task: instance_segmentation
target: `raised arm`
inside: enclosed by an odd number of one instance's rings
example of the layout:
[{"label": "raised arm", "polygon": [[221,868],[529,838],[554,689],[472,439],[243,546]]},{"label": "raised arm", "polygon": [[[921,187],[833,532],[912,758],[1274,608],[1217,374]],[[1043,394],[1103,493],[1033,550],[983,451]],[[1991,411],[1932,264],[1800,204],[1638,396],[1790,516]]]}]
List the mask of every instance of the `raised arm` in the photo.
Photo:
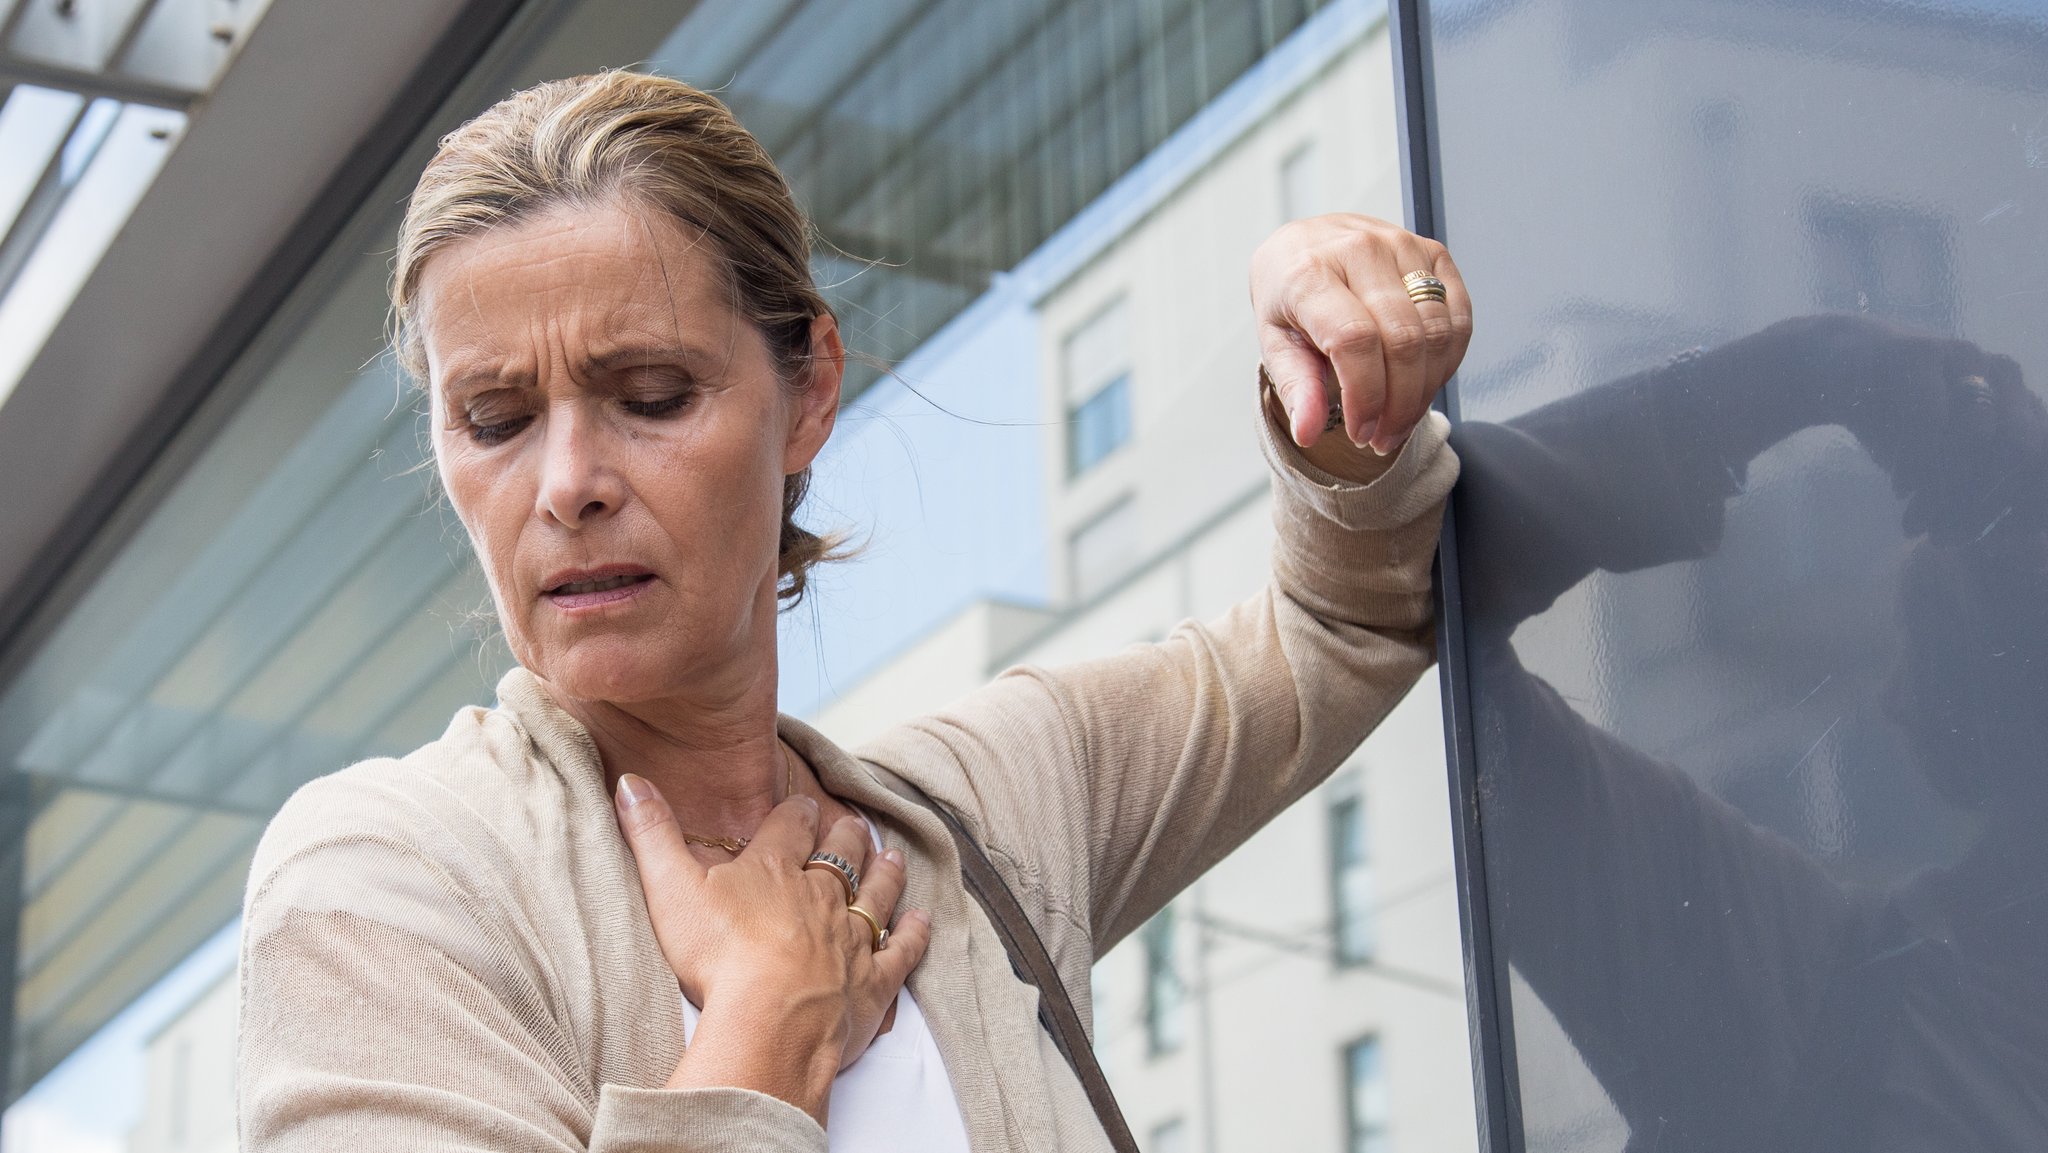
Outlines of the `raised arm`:
[{"label": "raised arm", "polygon": [[[882,766],[915,776],[936,798],[961,812],[1014,882],[1051,913],[1073,919],[1098,955],[1338,766],[1415,682],[1434,657],[1430,574],[1443,503],[1458,471],[1444,421],[1427,407],[1462,355],[1470,330],[1470,303],[1443,248],[1370,217],[1343,216],[1296,223],[1276,234],[1254,259],[1252,292],[1271,389],[1245,390],[1273,473],[1275,542],[1269,585],[1214,621],[1183,624],[1164,640],[1065,668],[1016,668],[952,708],[889,733],[864,753]],[[1413,299],[1402,278],[1420,270],[1445,282],[1445,300]]]}]

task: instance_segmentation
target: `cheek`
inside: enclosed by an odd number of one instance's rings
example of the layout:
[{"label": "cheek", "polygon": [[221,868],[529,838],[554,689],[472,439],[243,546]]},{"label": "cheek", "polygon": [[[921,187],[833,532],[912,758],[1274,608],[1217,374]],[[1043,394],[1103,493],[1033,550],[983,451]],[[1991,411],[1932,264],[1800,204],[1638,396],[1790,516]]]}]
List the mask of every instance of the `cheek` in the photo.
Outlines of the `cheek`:
[{"label": "cheek", "polygon": [[524,509],[530,505],[530,500],[522,504],[515,478],[506,469],[491,467],[489,462],[459,444],[446,443],[446,438],[437,437],[435,445],[437,472],[443,495],[465,530],[472,548],[497,594],[499,572],[512,562]]},{"label": "cheek", "polygon": [[648,452],[636,484],[644,503],[661,523],[687,563],[724,572],[731,583],[753,589],[764,563],[773,566],[779,546],[783,482],[779,446],[749,422],[727,431],[740,434],[705,436],[677,452]]}]

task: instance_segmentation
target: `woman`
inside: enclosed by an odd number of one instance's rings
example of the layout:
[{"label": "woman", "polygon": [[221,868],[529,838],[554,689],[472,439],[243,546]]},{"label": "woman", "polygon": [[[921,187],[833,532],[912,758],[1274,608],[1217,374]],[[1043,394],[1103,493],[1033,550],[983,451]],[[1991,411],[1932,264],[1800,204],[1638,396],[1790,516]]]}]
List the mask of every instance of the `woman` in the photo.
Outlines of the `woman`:
[{"label": "woman", "polygon": [[809,466],[833,430],[844,351],[833,315],[809,278],[806,224],[767,156],[714,99],[673,81],[619,72],[542,85],[509,98],[447,138],[411,197],[397,256],[392,295],[399,357],[427,390],[437,473],[483,567],[517,667],[501,681],[497,708],[465,710],[441,738],[400,760],[365,763],[307,785],[276,816],[253,862],[245,910],[239,1096],[245,1149],[1101,1149],[1102,1131],[990,926],[963,890],[955,849],[937,815],[889,786],[906,780],[959,816],[1005,875],[1082,1004],[1092,961],[1338,764],[1428,665],[1433,647],[1428,579],[1440,507],[1457,468],[1428,402],[1462,355],[1471,313],[1443,248],[1367,217],[1326,218],[1283,228],[1253,259],[1253,294],[1272,388],[1257,411],[1275,482],[1278,539],[1271,587],[1218,620],[1072,669],[1015,669],[945,713],[901,726],[855,757],[776,709],[775,615],[829,546],[793,522]]}]

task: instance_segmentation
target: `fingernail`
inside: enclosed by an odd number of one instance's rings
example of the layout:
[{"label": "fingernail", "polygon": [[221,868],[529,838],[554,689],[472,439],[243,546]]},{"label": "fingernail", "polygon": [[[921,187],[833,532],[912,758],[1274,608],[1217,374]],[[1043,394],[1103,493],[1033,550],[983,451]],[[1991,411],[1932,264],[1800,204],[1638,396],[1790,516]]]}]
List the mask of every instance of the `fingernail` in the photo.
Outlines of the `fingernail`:
[{"label": "fingernail", "polygon": [[621,807],[629,809],[651,798],[654,794],[654,789],[651,783],[636,774],[628,773],[621,775],[618,782],[618,800]]},{"label": "fingernail", "polygon": [[1356,436],[1352,438],[1355,447],[1364,448],[1371,442],[1376,434],[1379,422],[1377,418],[1371,418],[1362,423]]},{"label": "fingernail", "polygon": [[801,804],[809,808],[814,815],[820,811],[820,806],[816,800],[807,794],[798,794],[796,800]]},{"label": "fingernail", "polygon": [[882,855],[885,860],[894,865],[900,866],[904,864],[904,857],[900,850],[891,848],[885,851]]}]

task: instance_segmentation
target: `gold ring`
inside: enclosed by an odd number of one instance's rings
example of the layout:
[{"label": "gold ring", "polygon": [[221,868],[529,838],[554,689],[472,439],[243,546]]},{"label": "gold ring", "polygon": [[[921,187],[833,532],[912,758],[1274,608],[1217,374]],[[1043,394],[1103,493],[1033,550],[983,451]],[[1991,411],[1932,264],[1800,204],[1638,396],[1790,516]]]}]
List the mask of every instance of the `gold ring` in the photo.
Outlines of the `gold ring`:
[{"label": "gold ring", "polygon": [[873,951],[879,951],[886,940],[888,931],[882,927],[873,914],[855,904],[848,904],[847,911],[856,915],[866,922],[870,928],[873,941]]},{"label": "gold ring", "polygon": [[1433,301],[1441,303],[1447,302],[1447,285],[1443,281],[1427,271],[1416,271],[1405,275],[1402,281],[1412,301],[1419,304],[1425,301]]}]

